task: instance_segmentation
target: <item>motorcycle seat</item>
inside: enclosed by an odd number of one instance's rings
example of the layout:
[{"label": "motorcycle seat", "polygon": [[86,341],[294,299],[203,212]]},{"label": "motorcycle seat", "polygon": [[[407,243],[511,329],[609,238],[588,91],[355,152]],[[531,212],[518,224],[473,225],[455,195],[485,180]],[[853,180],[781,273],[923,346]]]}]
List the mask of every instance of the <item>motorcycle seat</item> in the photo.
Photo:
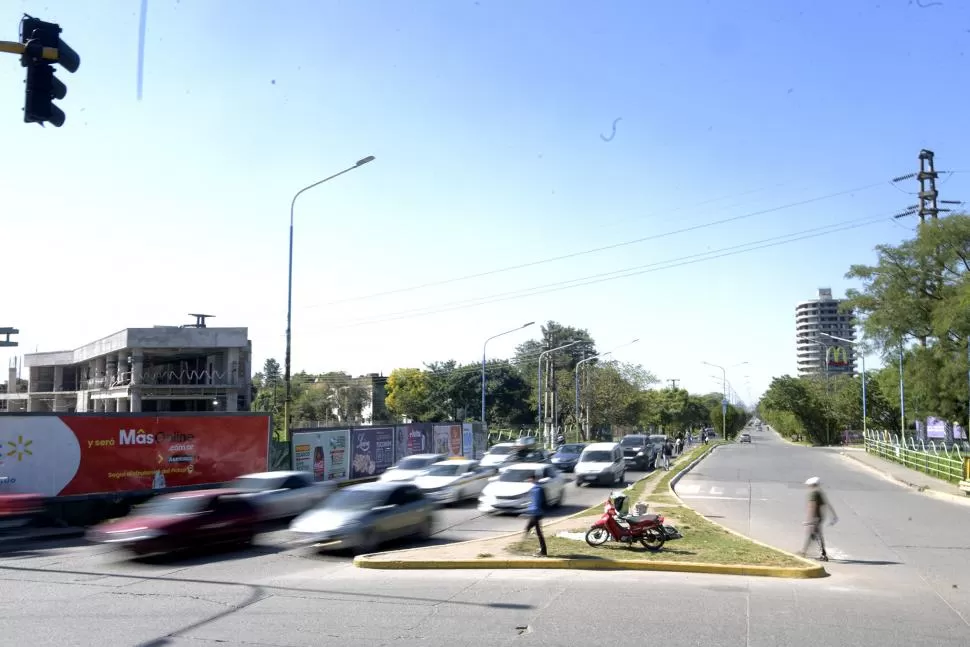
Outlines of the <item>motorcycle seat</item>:
[{"label": "motorcycle seat", "polygon": [[659,518],[659,514],[646,514],[644,515],[628,515],[624,517],[624,520],[633,523],[656,522]]}]

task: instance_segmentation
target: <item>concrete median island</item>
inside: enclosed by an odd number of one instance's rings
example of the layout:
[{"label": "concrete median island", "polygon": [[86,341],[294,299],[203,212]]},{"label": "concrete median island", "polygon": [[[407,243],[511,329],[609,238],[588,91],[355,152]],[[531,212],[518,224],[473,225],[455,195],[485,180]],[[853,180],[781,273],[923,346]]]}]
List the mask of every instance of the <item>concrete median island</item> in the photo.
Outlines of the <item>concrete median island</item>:
[{"label": "concrete median island", "polygon": [[[632,510],[637,502],[647,503],[650,511],[665,516],[665,525],[674,525],[684,538],[669,542],[657,553],[641,547],[611,542],[599,547],[590,547],[583,538],[587,530],[602,514],[602,505],[594,506],[569,517],[543,524],[549,557],[535,557],[539,545],[533,534],[525,540],[520,532],[492,538],[359,556],[353,561],[357,567],[379,569],[549,569],[673,571],[795,578],[824,577],[828,573],[816,563],[752,540],[725,528],[696,513],[679,499],[671,488],[671,483],[711,452],[717,445],[695,447],[676,459],[670,471],[656,471],[627,488]],[[604,503],[611,490],[603,488]]]}]

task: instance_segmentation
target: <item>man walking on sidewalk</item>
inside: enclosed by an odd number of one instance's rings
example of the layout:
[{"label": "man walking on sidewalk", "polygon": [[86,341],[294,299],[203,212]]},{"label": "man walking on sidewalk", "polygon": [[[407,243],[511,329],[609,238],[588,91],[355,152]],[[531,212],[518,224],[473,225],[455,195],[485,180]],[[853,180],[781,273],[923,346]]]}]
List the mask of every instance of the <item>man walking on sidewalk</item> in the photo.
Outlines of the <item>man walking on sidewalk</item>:
[{"label": "man walking on sidewalk", "polygon": [[822,528],[824,520],[824,513],[826,508],[831,519],[830,525],[834,525],[838,521],[838,517],[829,502],[827,497],[820,488],[820,478],[811,476],[805,483],[809,488],[808,519],[805,524],[808,530],[805,544],[801,553],[804,558],[809,547],[813,541],[817,541],[821,550],[820,560],[825,562],[829,559],[826,550]]},{"label": "man walking on sidewalk", "polygon": [[536,475],[531,475],[528,480],[532,483],[532,487],[530,491],[530,504],[526,512],[528,520],[524,533],[527,538],[530,531],[534,529],[537,536],[540,548],[535,555],[544,557],[547,556],[547,548],[541,526],[541,522],[546,506],[546,499],[544,490],[541,485],[537,482]]}]

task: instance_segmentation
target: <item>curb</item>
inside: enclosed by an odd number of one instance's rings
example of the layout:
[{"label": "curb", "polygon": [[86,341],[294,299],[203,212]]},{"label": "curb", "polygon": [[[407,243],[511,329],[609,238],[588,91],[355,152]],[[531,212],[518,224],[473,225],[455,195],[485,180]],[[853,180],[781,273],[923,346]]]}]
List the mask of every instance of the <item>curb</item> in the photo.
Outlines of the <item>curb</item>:
[{"label": "curb", "polygon": [[668,487],[670,493],[679,501],[681,505],[702,517],[708,522],[730,534],[734,535],[755,544],[778,552],[808,565],[802,568],[794,567],[765,567],[751,566],[747,568],[767,569],[785,574],[775,574],[766,576],[807,579],[826,577],[830,575],[823,567],[795,554],[752,538],[729,528],[700,514],[681,499],[674,489],[677,482],[705,458],[721,445],[716,445],[693,461],[671,480]]},{"label": "curb", "polygon": [[928,487],[915,484],[908,481],[895,475],[889,471],[868,464],[862,461],[848,453],[840,450],[839,455],[844,458],[851,461],[856,465],[860,466],[897,484],[921,494],[944,501],[966,506],[970,506],[970,496],[961,497],[956,495],[938,491]]},{"label": "curb", "polygon": [[356,557],[353,561],[355,567],[385,570],[492,570],[505,569],[532,570],[536,569],[549,570],[644,571],[679,572],[688,573],[773,577],[777,578],[804,579],[822,577],[827,574],[821,566],[808,569],[781,567],[727,565],[687,562],[603,560],[589,559],[488,559],[433,561],[381,560],[365,555]]},{"label": "curb", "polygon": [[0,548],[10,545],[38,542],[71,538],[79,538],[85,536],[86,530],[82,528],[65,528],[63,529],[56,529],[52,532],[44,533],[30,532],[5,536],[0,533]]}]

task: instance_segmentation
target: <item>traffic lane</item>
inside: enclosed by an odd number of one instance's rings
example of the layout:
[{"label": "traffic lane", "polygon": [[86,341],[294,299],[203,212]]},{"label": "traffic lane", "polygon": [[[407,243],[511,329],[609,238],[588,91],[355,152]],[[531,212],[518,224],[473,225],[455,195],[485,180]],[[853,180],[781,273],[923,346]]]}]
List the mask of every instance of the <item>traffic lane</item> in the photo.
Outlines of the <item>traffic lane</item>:
[{"label": "traffic lane", "polygon": [[[723,445],[678,483],[676,491],[691,507],[730,528],[786,550],[797,551],[804,547],[808,491],[803,481],[817,475],[839,517],[838,525],[825,527],[826,543],[831,560],[826,569],[839,576],[898,589],[902,586],[923,592],[926,604],[937,604],[940,598],[965,617],[970,618],[970,562],[966,558],[966,537],[970,535],[970,514],[965,507],[927,497],[882,478],[833,451],[789,445],[772,434],[763,434],[765,440],[746,445]],[[816,555],[817,548],[811,545],[809,555]]]},{"label": "traffic lane", "polygon": [[[439,509],[435,525],[434,543],[450,542],[493,537],[523,529],[524,520],[519,516],[482,513],[477,510],[477,501],[469,501]],[[577,487],[571,474],[566,475],[570,482],[566,485],[564,505],[546,512],[547,523],[569,516],[592,506],[605,502],[611,491],[626,487],[647,476],[649,472],[627,471],[624,484],[610,487],[602,486],[587,486]]]},{"label": "traffic lane", "polygon": [[360,570],[346,564],[297,562],[278,552],[242,561],[229,559],[175,569],[137,565],[90,565],[83,569],[67,562],[43,566],[0,562],[0,594],[5,644],[133,645],[197,645],[206,641],[226,644],[371,646],[388,643],[440,647],[511,644],[519,639],[546,645],[624,641],[643,633],[645,626],[625,620],[629,608],[650,609],[665,645],[772,646],[812,647],[851,644],[868,647],[898,644],[952,647],[969,644],[970,629],[950,616],[927,612],[925,601],[911,591],[849,585],[834,578],[802,581],[671,573],[528,571],[457,571],[407,572]]}]

